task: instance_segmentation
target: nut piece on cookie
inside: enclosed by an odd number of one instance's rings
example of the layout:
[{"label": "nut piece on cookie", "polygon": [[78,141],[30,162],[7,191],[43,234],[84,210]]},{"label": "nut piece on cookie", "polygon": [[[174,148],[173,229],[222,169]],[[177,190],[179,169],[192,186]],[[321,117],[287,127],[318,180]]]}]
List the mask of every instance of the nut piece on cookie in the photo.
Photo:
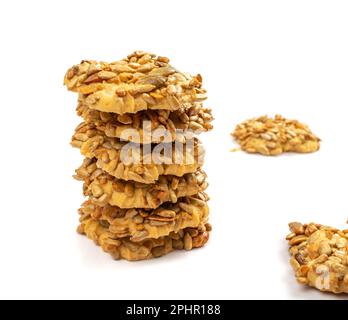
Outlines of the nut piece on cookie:
[{"label": "nut piece on cookie", "polygon": [[289,224],[290,233],[286,238],[289,244],[289,251],[291,255],[290,263],[295,272],[295,276],[298,282],[315,288],[323,292],[342,293],[348,293],[348,229],[342,230],[314,223],[304,224],[294,222]]},{"label": "nut piece on cookie", "polygon": [[251,119],[239,124],[231,135],[240,144],[241,149],[249,153],[258,153],[263,155],[272,156],[278,155],[284,152],[311,153],[319,150],[320,146],[320,139],[312,133],[308,126],[303,124],[296,120],[288,120],[277,114],[273,119],[266,116]]}]

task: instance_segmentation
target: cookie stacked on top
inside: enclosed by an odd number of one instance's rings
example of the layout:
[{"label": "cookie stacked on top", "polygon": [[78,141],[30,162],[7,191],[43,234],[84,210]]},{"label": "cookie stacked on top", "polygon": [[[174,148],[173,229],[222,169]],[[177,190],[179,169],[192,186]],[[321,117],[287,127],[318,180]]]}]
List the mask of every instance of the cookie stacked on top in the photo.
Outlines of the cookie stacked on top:
[{"label": "cookie stacked on top", "polygon": [[193,77],[186,73],[179,72],[169,64],[169,59],[151,54],[137,51],[122,60],[110,63],[91,61],[83,61],[69,69],[65,76],[64,82],[68,89],[79,94],[77,112],[84,120],[76,129],[72,139],[72,146],[79,148],[85,158],[82,164],[76,171],[75,178],[84,182],[83,191],[87,199],[79,209],[80,221],[78,232],[93,240],[116,259],[139,260],[162,256],[176,249],[190,249],[201,247],[207,242],[211,228],[208,222],[208,197],[204,191],[207,187],[206,174],[201,170],[204,152],[196,133],[212,130],[212,119],[211,110],[203,107],[202,101],[206,99],[206,91],[201,87],[202,79],[200,75]]}]

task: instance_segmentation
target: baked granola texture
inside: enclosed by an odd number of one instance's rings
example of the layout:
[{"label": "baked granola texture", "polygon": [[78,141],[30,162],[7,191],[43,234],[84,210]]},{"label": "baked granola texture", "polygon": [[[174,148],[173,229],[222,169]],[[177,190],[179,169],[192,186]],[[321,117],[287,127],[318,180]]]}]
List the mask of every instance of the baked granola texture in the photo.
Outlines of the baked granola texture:
[{"label": "baked granola texture", "polygon": [[[121,141],[117,138],[112,138],[108,137],[101,131],[96,129],[93,124],[81,123],[76,129],[71,141],[72,146],[80,149],[81,154],[90,159],[97,158],[96,166],[118,179],[131,180],[143,183],[153,183],[159,179],[160,175],[171,175],[180,176],[197,171],[203,164],[205,150],[197,138],[193,138],[188,145],[183,145],[182,152],[178,157],[174,144],[171,148],[171,154],[168,160],[164,153],[158,152],[158,157],[154,159],[152,150],[157,146],[152,145],[147,149],[141,145],[131,145],[130,143]],[[122,153],[122,148],[129,146],[130,153]],[[128,157],[130,154],[132,158]]]},{"label": "baked granola texture", "polygon": [[204,162],[205,151],[197,135],[212,130],[213,115],[210,109],[203,106],[203,102],[206,98],[206,91],[202,86],[202,78],[199,74],[194,76],[179,71],[170,64],[168,58],[140,51],[136,51],[125,58],[111,63],[86,60],[68,69],[64,78],[64,83],[69,91],[77,93],[77,102],[76,113],[84,120],[76,128],[71,140],[71,146],[78,149],[84,157],[82,164],[76,169],[74,178],[83,182],[83,194],[86,198],[78,211],[80,223],[77,231],[92,240],[115,259],[122,259],[133,261],[157,258],[176,250],[189,250],[204,246],[208,240],[211,227],[208,222],[209,218],[208,195],[204,192],[208,186],[205,172],[201,168]]},{"label": "baked granola texture", "polygon": [[285,152],[306,153],[310,153],[318,151],[320,147],[320,139],[315,135],[311,131],[307,125],[303,124],[296,120],[289,120],[284,118],[280,115],[277,115],[273,118],[263,116],[256,118],[250,119],[242,123],[237,125],[234,131],[231,135],[239,144],[241,149],[249,153],[257,153],[268,156],[275,156]]},{"label": "baked granola texture", "polygon": [[80,93],[80,99],[84,104],[90,108],[105,112],[111,112],[120,114],[129,113],[134,113],[144,110],[167,110],[172,111],[180,109],[187,103],[191,103],[206,100],[206,92],[202,87],[202,78],[200,75],[194,76],[180,72],[169,64],[169,58],[157,56],[153,54],[140,51],[136,51],[123,60],[112,62],[112,63],[84,60],[79,64],[69,68],[65,75],[64,82],[68,89]]},{"label": "baked granola texture", "polygon": [[193,196],[181,198],[175,203],[167,202],[155,209],[131,208],[133,209],[122,209],[118,207],[109,205],[101,206],[96,205],[93,201],[89,200],[83,203],[79,211],[81,223],[87,219],[92,218],[99,221],[100,223],[118,238],[124,238],[129,237],[130,241],[139,242],[149,238],[156,239],[164,236],[168,236],[172,232],[176,233],[185,228],[195,228],[202,224],[207,224],[209,209],[207,205],[207,194],[200,193]]},{"label": "baked granola texture", "polygon": [[296,280],[301,284],[310,286],[324,292],[329,292],[337,294],[342,293],[348,294],[348,229],[342,230],[327,226],[315,223],[304,224],[297,222],[289,223],[290,234],[286,238],[289,244],[289,251],[291,256],[290,263],[295,273]]},{"label": "baked granola texture", "polygon": [[137,182],[118,179],[99,169],[85,175],[86,171],[77,169],[75,179],[84,181],[83,191],[85,196],[89,196],[94,203],[101,205],[108,204],[124,208],[156,208],[163,203],[169,201],[175,203],[178,198],[193,195],[206,189],[208,185],[206,181],[206,175],[204,171],[200,170],[194,173],[187,174],[181,177],[171,176],[160,176],[158,181],[152,184],[145,184]]},{"label": "baked granola texture", "polygon": [[97,220],[91,218],[87,218],[79,226],[77,230],[81,234],[85,235],[106,252],[110,254],[115,260],[124,259],[131,261],[135,261],[161,257],[175,250],[184,250],[189,251],[195,248],[199,248],[205,245],[209,238],[209,232],[211,228],[210,224],[201,225],[196,228],[186,228],[181,230],[177,233],[173,232],[166,236],[155,239],[147,239],[140,242],[134,242],[127,238],[119,238],[111,232]]},{"label": "baked granola texture", "polygon": [[[86,123],[94,125],[96,129],[103,131],[106,136],[114,138],[121,138],[132,142],[144,144],[154,143],[179,141],[185,143],[186,139],[192,137],[192,131],[199,133],[209,131],[213,128],[212,122],[213,118],[211,109],[203,107],[201,101],[193,104],[187,104],[182,108],[172,112],[165,110],[151,110],[141,111],[133,114],[131,113],[121,114],[109,113],[91,109],[82,103],[79,104],[76,110],[78,115],[82,117]],[[127,134],[132,132],[132,136]],[[148,134],[150,130],[152,134]]]}]

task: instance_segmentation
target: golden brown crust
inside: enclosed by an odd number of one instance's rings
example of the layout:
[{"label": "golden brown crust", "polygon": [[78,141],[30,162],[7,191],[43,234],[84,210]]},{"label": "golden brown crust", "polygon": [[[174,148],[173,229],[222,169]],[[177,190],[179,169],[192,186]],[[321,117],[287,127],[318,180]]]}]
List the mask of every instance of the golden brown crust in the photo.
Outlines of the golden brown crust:
[{"label": "golden brown crust", "polygon": [[181,108],[187,103],[191,103],[206,99],[206,91],[201,88],[202,80],[200,75],[193,77],[185,73],[178,72],[175,68],[168,64],[169,59],[142,52],[135,52],[124,59],[111,63],[91,61],[85,60],[69,69],[66,74],[64,79],[64,83],[69,90],[79,93],[84,96],[80,97],[84,104],[93,109],[105,112],[112,112],[120,114],[129,113],[135,113],[142,110],[160,109],[173,111]]},{"label": "golden brown crust", "polygon": [[[153,110],[141,111],[134,114],[128,113],[121,115],[97,111],[89,108],[80,102],[77,108],[77,114],[82,117],[86,123],[91,123],[99,130],[104,132],[106,136],[114,138],[124,138],[136,143],[148,144],[149,143],[172,142],[176,140],[185,143],[187,137],[192,136],[188,130],[199,132],[210,131],[213,127],[211,123],[213,119],[211,113],[211,109],[203,108],[201,103],[189,104],[184,108],[171,112],[167,110]],[[128,138],[125,131],[130,132],[130,129],[138,134]],[[152,134],[147,133],[145,125],[147,120]]]},{"label": "golden brown crust", "polygon": [[258,153],[270,156],[278,155],[284,152],[311,153],[319,150],[320,146],[320,139],[313,134],[307,126],[295,120],[288,120],[277,114],[274,119],[265,116],[248,120],[238,125],[232,135],[241,146],[242,150],[251,153]]},{"label": "golden brown crust", "polygon": [[132,181],[126,181],[118,179],[106,173],[102,170],[97,168],[94,159],[90,159],[79,168],[76,171],[75,179],[84,181],[84,194],[91,197],[94,203],[102,206],[108,204],[122,208],[151,208],[155,209],[163,203],[169,201],[176,203],[178,198],[187,196],[191,196],[203,191],[207,188],[206,175],[203,171],[199,170],[194,173],[187,174],[181,177],[171,176],[172,175],[160,176],[158,182],[151,184],[145,184]]},{"label": "golden brown crust", "polygon": [[168,235],[172,232],[178,233],[181,229],[198,227],[199,225],[207,223],[209,210],[207,204],[207,197],[204,193],[200,193],[191,197],[180,198],[177,203],[166,203],[155,209],[122,209],[118,207],[107,205],[101,207],[96,205],[91,200],[85,201],[79,211],[80,215],[80,222],[90,218],[97,220],[106,228],[118,238],[122,238],[129,237],[131,241],[136,242],[142,241],[149,238],[156,239]]},{"label": "golden brown crust", "polygon": [[116,178],[128,181],[130,180],[148,184],[153,183],[158,180],[160,175],[171,175],[180,176],[197,171],[203,165],[204,150],[198,139],[190,142],[194,143],[184,145],[182,157],[178,156],[182,153],[176,153],[175,149],[172,145],[172,152],[171,159],[166,159],[169,161],[154,161],[153,146],[147,152],[142,145],[138,148],[134,148],[137,157],[139,150],[139,162],[133,161],[127,163],[122,157],[122,148],[131,144],[127,142],[121,142],[120,139],[107,137],[102,131],[96,129],[93,124],[82,123],[76,129],[71,142],[72,146],[79,148],[82,155],[88,158],[97,158],[97,166]]},{"label": "golden brown crust", "polygon": [[156,239],[147,239],[141,242],[133,242],[127,238],[123,238],[119,239],[106,228],[101,225],[98,221],[91,218],[87,218],[78,226],[78,232],[86,235],[89,239],[93,240],[96,244],[101,246],[103,250],[111,255],[115,259],[125,259],[131,261],[135,261],[159,257],[169,253],[175,250],[179,250],[183,249],[188,250],[201,247],[208,241],[209,235],[210,225],[201,225],[196,228],[187,228],[176,233],[172,232],[170,235]]},{"label": "golden brown crust", "polygon": [[293,222],[289,224],[290,233],[286,238],[289,242],[291,258],[290,262],[295,272],[296,278],[299,283],[308,285],[322,291],[336,293],[348,293],[348,229],[342,230],[314,223],[306,224],[302,224],[298,222]]}]

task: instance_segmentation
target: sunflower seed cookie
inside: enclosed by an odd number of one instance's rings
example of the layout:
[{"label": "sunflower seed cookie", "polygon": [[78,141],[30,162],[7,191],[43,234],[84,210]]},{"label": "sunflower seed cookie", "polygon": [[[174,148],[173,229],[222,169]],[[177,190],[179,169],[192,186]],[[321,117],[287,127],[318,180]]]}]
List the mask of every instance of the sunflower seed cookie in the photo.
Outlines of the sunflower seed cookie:
[{"label": "sunflower seed cookie", "polygon": [[207,188],[206,175],[203,171],[199,170],[197,172],[187,174],[181,177],[171,176],[160,176],[158,181],[153,184],[145,184],[137,182],[120,180],[106,173],[97,167],[92,166],[87,170],[83,167],[76,170],[75,179],[84,181],[84,196],[90,196],[94,203],[101,206],[108,204],[122,208],[150,208],[155,209],[163,203],[169,201],[176,203],[179,197],[191,196],[203,191]]},{"label": "sunflower seed cookie", "polygon": [[[91,109],[79,102],[77,109],[77,114],[83,118],[86,123],[91,123],[95,125],[96,129],[103,131],[107,137],[125,138],[135,143],[139,143],[146,144],[150,143],[171,142],[177,140],[183,143],[186,141],[186,136],[192,137],[188,130],[200,132],[211,130],[213,127],[211,123],[213,119],[211,113],[211,109],[203,108],[201,103],[189,104],[184,108],[171,112],[167,110],[153,110],[141,111],[134,114],[128,113],[121,115],[110,113],[106,113]],[[133,137],[128,137],[126,132],[134,129],[138,133]],[[150,126],[144,128],[147,120]]]},{"label": "sunflower seed cookie", "polygon": [[[130,180],[145,183],[153,183],[158,180],[160,175],[169,175],[182,176],[185,174],[195,172],[202,166],[205,152],[198,139],[194,139],[191,144],[183,145],[182,153],[180,149],[171,148],[171,158],[166,158],[158,152],[157,155],[153,152],[155,147],[151,147],[147,149],[141,145],[134,149],[134,153],[132,158],[128,157],[129,153],[122,153],[122,149],[131,145],[127,142],[122,142],[116,138],[109,138],[101,131],[96,129],[93,124],[83,123],[76,128],[75,133],[72,138],[71,145],[80,149],[81,154],[89,158],[97,158],[97,167],[102,169],[114,177],[128,181]],[[90,165],[86,162],[86,166]]]},{"label": "sunflower seed cookie", "polygon": [[143,260],[162,256],[176,250],[189,250],[201,247],[205,245],[209,238],[209,232],[211,229],[210,224],[202,225],[196,228],[187,228],[176,233],[172,232],[167,236],[156,239],[149,239],[139,242],[134,242],[126,238],[119,239],[98,221],[91,218],[87,218],[78,226],[78,232],[85,235],[92,240],[115,259],[125,259],[131,261]]},{"label": "sunflower seed cookie", "polygon": [[314,223],[304,224],[294,222],[289,224],[291,233],[286,238],[289,242],[291,258],[290,263],[295,272],[295,275],[298,282],[315,288],[321,291],[336,293],[348,293],[348,229],[342,230]]},{"label": "sunflower seed cookie", "polygon": [[125,59],[111,63],[91,61],[85,60],[69,69],[66,74],[64,79],[64,83],[69,90],[80,93],[84,104],[93,109],[105,112],[112,112],[120,114],[129,113],[135,113],[142,110],[160,109],[173,111],[181,108],[186,103],[191,103],[206,99],[206,91],[201,88],[202,80],[200,75],[193,77],[188,74],[179,72],[169,64],[169,59],[164,57],[159,57],[153,54],[138,51],[130,55]]},{"label": "sunflower seed cookie", "polygon": [[274,119],[264,116],[248,120],[238,125],[232,135],[241,146],[242,150],[251,153],[259,153],[263,155],[278,155],[284,152],[311,153],[319,150],[320,146],[320,139],[312,133],[310,129],[305,125],[295,120],[288,120],[277,114]]},{"label": "sunflower seed cookie", "polygon": [[150,238],[157,239],[163,236],[167,236],[172,232],[176,233],[183,229],[190,227],[197,227],[201,224],[207,223],[209,210],[206,202],[207,197],[204,193],[200,193],[191,197],[180,198],[177,203],[166,203],[155,209],[122,209],[114,206],[106,205],[102,207],[96,205],[90,200],[83,203],[79,211],[80,215],[80,223],[87,219],[92,218],[101,222],[104,227],[105,227],[118,238],[122,238],[129,237],[131,241],[136,242],[142,241]]},{"label": "sunflower seed cookie", "polygon": [[202,103],[206,98],[206,91],[202,86],[202,78],[199,74],[194,76],[179,71],[169,64],[169,59],[144,52],[136,51],[124,59],[110,63],[84,60],[67,71],[64,78],[64,83],[69,91],[76,92],[78,96],[77,114],[82,117],[84,122],[77,127],[71,141],[72,146],[80,149],[81,154],[86,157],[81,165],[76,171],[75,179],[83,181],[83,194],[88,198],[79,209],[80,221],[78,232],[85,235],[112,255],[115,259],[140,260],[158,257],[179,249],[190,250],[204,245],[208,240],[211,227],[208,223],[209,208],[207,204],[208,198],[204,191],[207,187],[206,174],[200,169],[203,164],[205,151],[197,137],[199,133],[211,130],[213,117],[210,109],[204,108]]}]

